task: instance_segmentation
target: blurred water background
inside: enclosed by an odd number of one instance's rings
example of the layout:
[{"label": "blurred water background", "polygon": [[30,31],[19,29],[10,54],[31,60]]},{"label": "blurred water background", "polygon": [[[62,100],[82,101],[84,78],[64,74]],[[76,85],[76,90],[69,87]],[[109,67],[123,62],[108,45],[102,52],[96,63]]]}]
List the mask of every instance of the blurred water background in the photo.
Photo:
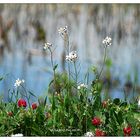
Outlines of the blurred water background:
[{"label": "blurred water background", "polygon": [[[0,93],[4,95],[4,100],[7,100],[8,89],[13,88],[14,83],[17,78],[24,79],[27,88],[33,92],[36,96],[42,96],[46,94],[48,85],[52,77],[50,59],[50,55],[45,56],[42,50],[43,44],[47,41],[52,43],[56,50],[54,54],[55,63],[59,64],[58,70],[62,73],[64,65],[64,44],[62,39],[58,33],[58,28],[68,26],[70,38],[70,42],[71,50],[76,50],[78,53],[78,57],[81,67],[79,81],[84,82],[82,75],[86,74],[89,67],[94,65],[100,69],[103,57],[103,51],[102,41],[106,36],[110,36],[112,39],[112,45],[108,50],[108,56],[112,61],[111,68],[105,69],[103,82],[110,84],[108,85],[114,88],[109,88],[110,96],[112,98],[124,98],[123,88],[131,89],[134,81],[137,83],[137,94],[139,94],[139,84],[140,62],[139,64],[140,56],[140,4],[63,4],[1,4],[0,7],[0,76],[7,74],[5,79],[0,82]],[[94,79],[92,73],[90,76],[90,81]],[[119,86],[116,85],[119,81]]]}]

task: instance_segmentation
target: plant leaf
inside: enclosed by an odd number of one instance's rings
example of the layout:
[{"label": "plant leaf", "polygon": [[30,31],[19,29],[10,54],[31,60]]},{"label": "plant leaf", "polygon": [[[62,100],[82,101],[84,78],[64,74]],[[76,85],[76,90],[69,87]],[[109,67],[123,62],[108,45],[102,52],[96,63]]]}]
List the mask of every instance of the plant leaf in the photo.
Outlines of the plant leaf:
[{"label": "plant leaf", "polygon": [[28,91],[30,95],[31,95],[35,97],[36,97],[36,95],[30,91]]}]

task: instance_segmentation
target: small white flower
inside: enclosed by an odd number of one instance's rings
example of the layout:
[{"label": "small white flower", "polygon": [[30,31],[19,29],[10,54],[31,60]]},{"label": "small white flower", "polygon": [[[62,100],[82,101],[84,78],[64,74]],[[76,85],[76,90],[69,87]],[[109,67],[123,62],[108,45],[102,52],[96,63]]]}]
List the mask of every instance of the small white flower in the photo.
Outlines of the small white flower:
[{"label": "small white flower", "polygon": [[83,83],[81,84],[77,87],[78,90],[79,88],[79,90],[83,88],[88,88],[86,87],[88,86]]},{"label": "small white flower", "polygon": [[52,44],[47,42],[46,44],[45,42],[43,49],[46,50],[50,48],[51,46],[52,48]]},{"label": "small white flower", "polygon": [[140,107],[140,98],[138,101],[138,107]]},{"label": "small white flower", "polygon": [[111,41],[113,40],[111,38],[107,36],[102,42],[104,45],[108,47],[108,46],[112,45]]},{"label": "small white flower", "polygon": [[86,132],[84,136],[87,137],[93,137],[94,136],[92,132]]},{"label": "small white flower", "polygon": [[64,40],[67,39],[68,35],[68,27],[66,25],[63,29],[61,26],[58,30],[59,33]]},{"label": "small white flower", "polygon": [[23,137],[23,134],[14,134],[12,135],[10,136],[12,137]]},{"label": "small white flower", "polygon": [[64,35],[62,34],[67,34],[68,32],[68,27],[66,25],[63,29],[61,26],[58,30],[59,34]]},{"label": "small white flower", "polygon": [[18,78],[15,82],[14,86],[17,88],[18,87],[23,83],[26,81],[22,80],[21,80]]},{"label": "small white flower", "polygon": [[77,57],[76,51],[73,51],[68,54],[70,55],[66,55],[66,60],[73,62],[76,61]]}]

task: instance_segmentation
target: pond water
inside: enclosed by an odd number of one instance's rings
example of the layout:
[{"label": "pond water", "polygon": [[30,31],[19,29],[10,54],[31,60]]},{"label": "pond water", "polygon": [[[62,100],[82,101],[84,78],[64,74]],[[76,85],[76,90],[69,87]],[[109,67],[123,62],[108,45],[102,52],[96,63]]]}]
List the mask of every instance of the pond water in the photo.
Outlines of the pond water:
[{"label": "pond water", "polygon": [[[59,64],[58,70],[63,72],[63,55],[65,50],[63,41],[58,32],[58,28],[68,26],[70,38],[70,42],[71,50],[76,50],[78,54],[78,61],[80,62],[81,66],[79,81],[83,82],[84,76],[82,77],[87,71],[89,67],[93,65],[99,68],[101,67],[103,56],[103,51],[102,41],[106,36],[110,36],[112,39],[112,45],[108,50],[108,56],[112,61],[111,74],[112,78],[119,77],[120,85],[124,85],[127,79],[127,75],[130,75],[130,78],[133,82],[135,71],[137,69],[138,86],[139,84],[139,80],[140,66],[139,62],[140,58],[140,35],[139,37],[140,29],[140,5],[129,5],[123,4],[121,5],[115,4],[44,4],[1,4],[0,17],[1,18],[0,23],[0,76],[7,74],[6,78],[0,84],[0,93],[4,95],[4,100],[7,100],[8,89],[13,88],[14,83],[17,78],[24,79],[25,81],[26,87],[38,96],[46,95],[47,87],[52,77],[50,60],[50,56],[48,53],[45,57],[42,52],[42,47],[45,42],[51,42],[55,48],[54,57],[55,63]],[[123,98],[124,96],[121,89],[116,89],[111,92],[111,98],[119,97]],[[90,81],[94,78],[90,75]]]}]

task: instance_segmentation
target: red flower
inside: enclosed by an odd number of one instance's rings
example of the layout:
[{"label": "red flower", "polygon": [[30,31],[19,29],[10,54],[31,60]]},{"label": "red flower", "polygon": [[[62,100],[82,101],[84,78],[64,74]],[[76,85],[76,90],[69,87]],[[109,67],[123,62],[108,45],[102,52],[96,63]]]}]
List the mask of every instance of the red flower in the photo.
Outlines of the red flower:
[{"label": "red flower", "polygon": [[106,108],[107,106],[107,101],[103,101],[102,104],[103,108]]},{"label": "red flower", "polygon": [[101,131],[103,130],[97,129],[96,128],[95,135],[96,136],[105,136],[105,132]]},{"label": "red flower", "polygon": [[123,128],[124,135],[126,136],[130,136],[132,129],[129,125],[128,127]]},{"label": "red flower", "polygon": [[19,99],[17,104],[18,104],[19,107],[26,107],[27,105],[26,101],[23,99]]},{"label": "red flower", "polygon": [[12,115],[13,117],[13,113],[12,112],[8,112],[7,115],[11,117]]},{"label": "red flower", "polygon": [[95,116],[92,120],[92,124],[96,126],[100,125],[101,123],[101,122],[100,118],[96,117]]},{"label": "red flower", "polygon": [[34,111],[37,107],[37,104],[35,103],[32,104],[32,108]]}]

